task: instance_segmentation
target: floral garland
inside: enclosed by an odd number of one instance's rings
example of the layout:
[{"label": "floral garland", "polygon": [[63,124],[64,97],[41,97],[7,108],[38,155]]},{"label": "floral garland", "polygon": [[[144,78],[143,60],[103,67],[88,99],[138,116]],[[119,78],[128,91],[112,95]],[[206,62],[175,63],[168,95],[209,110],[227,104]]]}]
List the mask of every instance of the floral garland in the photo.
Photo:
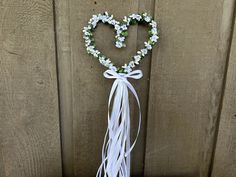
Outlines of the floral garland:
[{"label": "floral garland", "polygon": [[[92,55],[93,56],[98,59],[101,64],[110,69],[119,73],[127,73],[131,72],[136,65],[139,65],[140,61],[144,58],[157,42],[159,38],[158,35],[159,31],[157,27],[157,23],[153,20],[151,16],[147,15],[147,13],[138,14],[134,14],[127,16],[125,16],[122,22],[117,21],[112,17],[114,16],[107,13],[109,12],[104,12],[106,13],[95,15],[93,15],[91,19],[89,21],[87,26],[83,28],[83,33],[84,33],[83,37],[85,41],[85,45],[86,47],[87,53]],[[125,42],[124,44],[125,39],[128,35],[128,28],[130,25],[141,24],[147,24],[149,28],[148,32],[149,36],[149,40],[146,42],[144,42],[144,48],[137,51],[136,55],[131,58],[129,63],[124,65],[120,67],[115,66],[112,62],[110,58],[107,57],[98,50],[96,48],[95,41],[93,36],[93,32],[99,22],[101,22],[107,24],[112,25],[116,31],[115,42],[115,46],[118,48],[126,47]]]}]

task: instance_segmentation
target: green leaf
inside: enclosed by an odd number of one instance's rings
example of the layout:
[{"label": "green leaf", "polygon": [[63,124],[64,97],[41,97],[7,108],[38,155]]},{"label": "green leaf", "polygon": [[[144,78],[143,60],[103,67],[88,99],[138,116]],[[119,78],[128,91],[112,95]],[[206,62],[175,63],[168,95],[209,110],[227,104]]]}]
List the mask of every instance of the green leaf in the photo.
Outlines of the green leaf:
[{"label": "green leaf", "polygon": [[152,32],[150,31],[148,31],[149,36],[152,36]]},{"label": "green leaf", "polygon": [[132,25],[136,25],[137,23],[137,21],[135,20],[131,20],[130,23]]},{"label": "green leaf", "polygon": [[124,31],[120,34],[123,36],[127,37],[128,35],[128,31]]},{"label": "green leaf", "polygon": [[118,68],[117,72],[119,73],[123,73],[124,71],[124,69],[122,68]]}]

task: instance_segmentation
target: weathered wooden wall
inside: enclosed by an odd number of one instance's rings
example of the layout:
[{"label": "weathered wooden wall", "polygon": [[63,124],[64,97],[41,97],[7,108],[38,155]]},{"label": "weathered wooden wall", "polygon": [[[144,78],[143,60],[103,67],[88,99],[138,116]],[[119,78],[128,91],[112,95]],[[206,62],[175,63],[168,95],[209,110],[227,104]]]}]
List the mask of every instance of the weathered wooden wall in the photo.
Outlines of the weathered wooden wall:
[{"label": "weathered wooden wall", "polygon": [[[236,177],[236,76],[236,40],[235,19],[235,0],[183,0],[179,1],[167,0],[86,0],[0,0],[0,177],[94,177],[101,158],[101,148],[107,123],[106,114],[108,95],[112,82],[105,79],[102,75],[104,68],[95,60],[86,53],[82,36],[82,29],[92,15],[101,12],[108,11],[120,20],[126,14],[145,11],[154,16],[160,24],[161,31],[159,44],[140,66],[145,76],[141,80],[133,82],[140,96],[143,117],[141,133],[132,155],[132,175],[150,177]],[[118,63],[122,63],[141,46],[146,37],[146,28],[138,26],[130,28],[130,34],[127,41],[128,47],[123,50],[116,49],[112,43],[114,34],[109,28],[100,24],[96,33],[97,45],[100,49]],[[132,132],[136,133],[137,123],[134,118],[132,122]],[[131,100],[131,110],[135,112],[134,100]]]},{"label": "weathered wooden wall", "polygon": [[53,13],[53,5],[51,0],[36,0],[32,1],[20,0],[1,0],[0,3],[0,177],[59,177],[62,175],[61,171],[61,150],[60,145],[58,99],[55,50]]}]

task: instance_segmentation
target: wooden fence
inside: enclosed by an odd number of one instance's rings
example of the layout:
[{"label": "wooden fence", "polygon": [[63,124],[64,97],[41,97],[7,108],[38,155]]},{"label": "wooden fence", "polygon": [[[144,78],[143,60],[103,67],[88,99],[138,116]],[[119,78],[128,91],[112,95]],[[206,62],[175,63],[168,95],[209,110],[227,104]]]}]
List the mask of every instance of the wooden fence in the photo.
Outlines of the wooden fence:
[{"label": "wooden fence", "polygon": [[[133,82],[141,99],[143,120],[141,133],[132,155],[132,176],[162,177],[236,177],[236,53],[235,0],[102,0],[0,0],[0,177],[94,177],[101,158],[101,148],[107,122],[106,113],[108,97],[108,93],[112,83],[101,76],[104,69],[96,60],[86,54],[82,37],[82,29],[86,24],[92,14],[107,11],[120,19],[125,15],[136,12],[147,12],[155,17],[160,24],[161,31],[159,44],[140,66],[144,73],[144,77],[140,80]],[[131,27],[128,39],[128,47],[121,51],[112,46],[114,34],[108,27],[100,25],[96,33],[97,44],[99,48],[118,63],[122,63],[140,47],[146,38],[146,29],[142,27]],[[138,125],[135,118],[132,122],[134,134]],[[135,110],[132,101],[132,110]],[[133,118],[138,114],[134,113]]]}]

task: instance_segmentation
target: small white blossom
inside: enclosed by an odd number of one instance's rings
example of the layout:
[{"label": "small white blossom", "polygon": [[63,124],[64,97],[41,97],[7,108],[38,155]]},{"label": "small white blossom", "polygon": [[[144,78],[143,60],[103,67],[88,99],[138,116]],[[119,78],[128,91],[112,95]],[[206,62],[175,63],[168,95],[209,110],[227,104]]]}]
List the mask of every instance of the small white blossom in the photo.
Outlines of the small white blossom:
[{"label": "small white blossom", "polygon": [[147,13],[143,13],[143,16],[146,17],[147,15]]},{"label": "small white blossom", "polygon": [[117,33],[119,36],[122,32],[123,31],[119,29],[118,31],[117,29]]},{"label": "small white blossom", "polygon": [[137,51],[137,54],[141,56],[142,56],[142,55],[141,51]]},{"label": "small white blossom", "polygon": [[129,25],[131,20],[129,17],[125,16],[123,21],[126,22],[127,25]]},{"label": "small white blossom", "polygon": [[153,49],[152,48],[152,47],[149,43],[145,42],[144,41],[145,47],[149,50]]},{"label": "small white blossom", "polygon": [[134,58],[134,63],[138,65],[141,59],[141,56],[139,55],[135,55]]},{"label": "small white blossom", "polygon": [[86,40],[84,41],[89,40],[89,37],[84,35],[83,34],[83,38]]},{"label": "small white blossom", "polygon": [[157,23],[153,20],[152,21],[150,24],[152,27],[152,28],[156,28],[157,27]]},{"label": "small white blossom", "polygon": [[143,57],[144,56],[148,53],[147,49],[141,49],[141,53]]},{"label": "small white blossom", "polygon": [[150,38],[152,42],[158,42],[156,41],[160,38],[156,35],[154,35]]},{"label": "small white blossom", "polygon": [[135,62],[134,61],[130,61],[129,64],[130,67],[133,68],[135,67]]},{"label": "small white blossom", "polygon": [[99,57],[97,56],[101,53],[97,50],[94,50],[92,53],[94,57]]},{"label": "small white blossom", "polygon": [[121,67],[125,69],[123,70],[128,73],[132,71],[131,67],[128,65],[126,64]]},{"label": "small white blossom", "polygon": [[114,27],[117,23],[117,21],[113,19],[114,20],[109,21],[109,24],[113,25]]},{"label": "small white blossom", "polygon": [[123,44],[120,42],[116,41],[116,44],[115,44],[117,48],[122,48]]},{"label": "small white blossom", "polygon": [[102,65],[103,64],[105,60],[104,59],[100,59],[99,57],[99,61]]},{"label": "small white blossom", "polygon": [[105,60],[103,64],[105,65],[103,66],[109,67],[110,63],[111,63],[110,59],[106,59],[108,60]]},{"label": "small white blossom", "polygon": [[147,22],[150,22],[151,20],[152,19],[148,16],[147,16],[143,19]]},{"label": "small white blossom", "polygon": [[116,24],[118,25],[115,25],[115,30],[120,30],[120,25]]},{"label": "small white blossom", "polygon": [[83,31],[85,36],[90,36],[91,34],[87,31],[85,30]]},{"label": "small white blossom", "polygon": [[152,28],[151,32],[152,32],[153,35],[156,35],[157,33],[157,28]]},{"label": "small white blossom", "polygon": [[90,47],[87,47],[87,50],[91,51],[96,47],[92,46],[88,46]]},{"label": "small white blossom", "polygon": [[91,40],[85,40],[85,43],[89,45],[91,42]]},{"label": "small white blossom", "polygon": [[119,37],[119,41],[124,42],[125,38],[126,37]]},{"label": "small white blossom", "polygon": [[127,30],[127,26],[126,25],[122,25],[121,28],[123,30]]},{"label": "small white blossom", "polygon": [[101,17],[100,15],[100,19],[104,24],[107,20],[107,16],[103,15]]},{"label": "small white blossom", "polygon": [[136,15],[136,19],[139,21],[143,18],[139,15]]},{"label": "small white blossom", "polygon": [[132,14],[130,17],[133,19],[135,19],[139,21],[143,18],[138,14]]}]

